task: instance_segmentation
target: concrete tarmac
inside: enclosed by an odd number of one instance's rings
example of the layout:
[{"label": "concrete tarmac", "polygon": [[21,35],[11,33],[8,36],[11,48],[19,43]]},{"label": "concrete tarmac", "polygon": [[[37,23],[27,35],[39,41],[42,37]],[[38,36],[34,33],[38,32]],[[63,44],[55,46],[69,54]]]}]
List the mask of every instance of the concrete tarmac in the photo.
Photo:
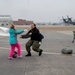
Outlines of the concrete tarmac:
[{"label": "concrete tarmac", "polygon": [[[0,37],[0,75],[75,75],[75,43],[72,43],[73,35],[71,31],[42,31],[43,34],[45,38],[43,40],[40,48],[44,49],[43,50],[43,54],[40,56],[37,55],[39,54],[33,51],[33,50],[31,51],[32,55],[31,57],[25,57],[25,56],[27,53],[25,49],[25,43],[29,40],[27,39],[22,39],[18,38],[19,42],[21,44],[22,52],[21,50],[22,54],[22,57],[23,55],[22,59],[18,59],[18,58],[11,60],[8,59],[9,52],[10,50],[10,46],[8,42],[9,42],[9,38],[7,37]],[[61,53],[62,48],[68,48],[73,49],[73,54],[71,55],[65,55]]]}]

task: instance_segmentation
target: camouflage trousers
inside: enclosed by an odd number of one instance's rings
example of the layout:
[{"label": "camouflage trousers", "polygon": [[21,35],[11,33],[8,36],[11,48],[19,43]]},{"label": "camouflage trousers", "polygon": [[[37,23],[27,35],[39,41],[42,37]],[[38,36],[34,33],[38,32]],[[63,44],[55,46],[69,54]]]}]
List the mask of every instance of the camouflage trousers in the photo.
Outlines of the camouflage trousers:
[{"label": "camouflage trousers", "polygon": [[37,52],[38,52],[42,49],[39,49],[40,46],[39,41],[31,40],[31,39],[26,43],[25,47],[26,45],[26,48],[27,52],[31,51],[31,47],[32,45],[32,49]]}]

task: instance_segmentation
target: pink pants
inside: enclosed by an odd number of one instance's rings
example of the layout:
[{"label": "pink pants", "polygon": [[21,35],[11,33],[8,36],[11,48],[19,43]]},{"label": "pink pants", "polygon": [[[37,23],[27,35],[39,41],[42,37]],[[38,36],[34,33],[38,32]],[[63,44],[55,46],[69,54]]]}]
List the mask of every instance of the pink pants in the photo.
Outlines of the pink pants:
[{"label": "pink pants", "polygon": [[19,50],[17,52],[19,57],[21,54],[21,47],[19,43],[15,43],[17,44],[10,44],[11,49],[10,52],[9,57],[12,57],[14,53],[15,47]]}]

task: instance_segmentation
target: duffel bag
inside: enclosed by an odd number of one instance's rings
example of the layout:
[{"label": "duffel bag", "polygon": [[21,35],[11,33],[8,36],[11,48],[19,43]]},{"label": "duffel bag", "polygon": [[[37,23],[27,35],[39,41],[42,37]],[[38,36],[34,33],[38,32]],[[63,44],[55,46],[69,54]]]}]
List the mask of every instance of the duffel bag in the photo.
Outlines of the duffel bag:
[{"label": "duffel bag", "polygon": [[66,54],[72,54],[73,52],[73,50],[71,49],[63,48],[61,51],[61,53]]}]

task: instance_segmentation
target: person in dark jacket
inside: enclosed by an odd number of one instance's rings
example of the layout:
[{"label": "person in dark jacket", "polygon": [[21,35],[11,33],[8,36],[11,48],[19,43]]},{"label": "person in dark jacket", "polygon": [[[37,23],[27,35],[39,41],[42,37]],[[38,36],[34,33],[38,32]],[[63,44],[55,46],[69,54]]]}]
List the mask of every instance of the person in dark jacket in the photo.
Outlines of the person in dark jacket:
[{"label": "person in dark jacket", "polygon": [[[32,49],[40,54],[38,55],[41,56],[41,55],[43,51],[43,50],[39,48],[41,43],[40,33],[35,24],[31,24],[31,29],[28,31],[27,36],[30,37],[29,41],[27,42],[25,46],[26,46],[26,51],[27,49],[28,54],[24,56],[31,56],[31,50],[30,48],[32,45]],[[26,33],[25,35],[21,35],[21,38],[26,38]]]}]

